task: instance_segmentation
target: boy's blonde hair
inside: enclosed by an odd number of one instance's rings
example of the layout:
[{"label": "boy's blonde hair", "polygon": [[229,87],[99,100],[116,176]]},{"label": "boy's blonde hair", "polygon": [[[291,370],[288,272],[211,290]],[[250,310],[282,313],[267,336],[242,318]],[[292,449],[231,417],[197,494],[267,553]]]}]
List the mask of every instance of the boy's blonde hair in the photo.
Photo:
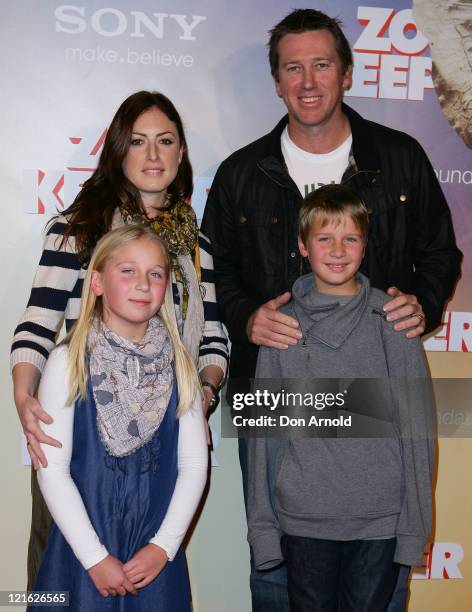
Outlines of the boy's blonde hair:
[{"label": "boy's blonde hair", "polygon": [[365,245],[367,243],[369,223],[368,211],[359,196],[343,185],[331,184],[321,187],[307,195],[304,200],[299,215],[299,237],[305,246],[311,229],[317,222],[322,227],[333,221],[337,224],[341,223],[343,217],[347,216],[352,219],[360,231]]},{"label": "boy's blonde hair", "polygon": [[[91,258],[84,281],[80,311],[79,317],[64,341],[69,347],[69,380],[70,388],[69,403],[74,402],[77,396],[86,397],[87,391],[88,370],[87,359],[87,337],[94,318],[101,320],[103,316],[102,301],[101,297],[95,295],[91,288],[92,273],[95,271],[102,272],[114,252],[123,245],[134,240],[145,239],[159,244],[162,249],[165,259],[166,274],[169,278],[170,263],[166,246],[153,230],[144,226],[132,224],[120,227],[105,234],[98,242]],[[178,416],[182,415],[192,404],[196,394],[201,389],[195,365],[193,360],[181,341],[177,325],[171,288],[168,283],[164,301],[158,313],[168,332],[172,342],[174,353],[174,361],[179,394]]]}]

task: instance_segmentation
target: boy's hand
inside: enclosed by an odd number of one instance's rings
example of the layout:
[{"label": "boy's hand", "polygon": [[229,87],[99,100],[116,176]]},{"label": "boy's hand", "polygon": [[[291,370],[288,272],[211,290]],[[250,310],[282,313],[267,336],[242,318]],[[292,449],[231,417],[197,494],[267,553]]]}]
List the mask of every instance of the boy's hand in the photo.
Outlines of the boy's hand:
[{"label": "boy's hand", "polygon": [[387,321],[400,321],[393,326],[396,331],[402,331],[407,330],[406,337],[413,338],[422,334],[425,329],[425,316],[422,307],[418,302],[416,296],[411,294],[405,294],[395,287],[390,287],[387,292],[393,299],[387,302],[383,308],[387,314]]},{"label": "boy's hand", "polygon": [[280,349],[286,349],[290,345],[296,345],[303,335],[298,329],[298,322],[293,318],[287,315],[278,312],[278,308],[288,302],[291,296],[289,291],[261,305],[250,317],[247,322],[246,331],[248,339],[255,344]]},{"label": "boy's hand", "polygon": [[123,565],[123,569],[128,579],[139,589],[144,587],[154,580],[163,569],[168,561],[167,553],[160,547],[154,544],[148,544],[139,550],[127,563]]},{"label": "boy's hand", "polygon": [[100,594],[105,597],[109,595],[116,596],[117,594],[124,595],[128,592],[133,594],[137,594],[137,590],[132,583],[127,577],[124,570],[123,565],[119,560],[109,554],[105,559],[88,569],[89,575]]}]

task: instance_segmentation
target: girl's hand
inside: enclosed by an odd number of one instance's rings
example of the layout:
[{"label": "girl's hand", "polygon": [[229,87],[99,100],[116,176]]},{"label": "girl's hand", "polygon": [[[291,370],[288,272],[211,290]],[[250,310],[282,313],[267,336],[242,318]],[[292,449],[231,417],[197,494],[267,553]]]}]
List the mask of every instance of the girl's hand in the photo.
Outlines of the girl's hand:
[{"label": "girl's hand", "polygon": [[39,425],[39,420],[49,425],[53,421],[49,414],[43,410],[40,404],[36,398],[28,394],[25,394],[15,397],[16,405],[18,413],[27,441],[27,447],[34,469],[38,470],[40,466],[47,467],[47,461],[39,443],[49,444],[56,447],[61,447],[61,443],[57,440],[45,434]]},{"label": "girl's hand", "polygon": [[115,557],[108,555],[105,559],[88,569],[89,575],[100,594],[104,597],[110,595],[115,596],[118,594],[123,596],[128,592],[137,595],[137,590],[127,577],[125,573],[123,564]]},{"label": "girl's hand", "polygon": [[123,569],[128,579],[139,589],[144,587],[154,580],[163,569],[168,561],[166,552],[160,547],[154,544],[148,544],[139,550],[127,563],[123,565]]}]

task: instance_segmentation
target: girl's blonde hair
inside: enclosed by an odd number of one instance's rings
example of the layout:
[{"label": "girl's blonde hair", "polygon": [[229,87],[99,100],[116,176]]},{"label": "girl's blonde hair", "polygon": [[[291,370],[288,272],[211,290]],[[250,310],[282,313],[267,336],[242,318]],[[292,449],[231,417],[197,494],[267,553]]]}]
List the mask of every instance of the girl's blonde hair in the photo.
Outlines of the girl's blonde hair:
[{"label": "girl's blonde hair", "polygon": [[[87,336],[93,321],[97,317],[101,322],[103,315],[101,297],[97,297],[90,287],[93,271],[102,272],[114,252],[123,245],[134,240],[144,239],[152,241],[160,245],[165,257],[166,274],[169,278],[170,263],[166,246],[153,230],[144,226],[132,224],[120,227],[105,234],[98,242],[92,255],[84,281],[81,305],[79,317],[64,341],[69,347],[69,377],[70,391],[68,402],[73,403],[78,396],[85,398],[87,394],[88,371],[87,358]],[[164,301],[158,313],[168,332],[172,342],[174,354],[174,362],[179,394],[178,417],[190,408],[197,392],[200,392],[200,385],[195,365],[190,355],[181,341],[177,325],[171,287],[168,279],[168,284]]]}]

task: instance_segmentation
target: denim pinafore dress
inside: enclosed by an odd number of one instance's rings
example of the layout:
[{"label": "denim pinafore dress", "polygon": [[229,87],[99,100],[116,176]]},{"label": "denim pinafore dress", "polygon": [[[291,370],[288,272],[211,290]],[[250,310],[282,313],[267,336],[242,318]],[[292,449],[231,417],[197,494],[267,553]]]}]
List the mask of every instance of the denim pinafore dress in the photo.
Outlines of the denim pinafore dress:
[{"label": "denim pinafore dress", "polygon": [[[175,381],[165,416],[158,430],[148,443],[131,454],[120,458],[109,455],[100,439],[96,422],[96,407],[89,378],[87,398],[77,400],[74,415],[73,450],[70,467],[71,475],[80,493],[92,524],[100,540],[111,554],[123,562],[127,561],[156,534],[165,516],[176,484],[179,423],[176,413],[178,401]],[[190,612],[190,589],[184,550],[180,549],[172,562],[168,562],[162,572],[147,586],[139,590],[138,594],[104,598],[99,594],[87,572],[78,561],[62,534],[53,521],[35,587],[35,591],[69,591],[69,608],[30,606],[29,612],[55,612],[63,608],[73,612]]]}]

